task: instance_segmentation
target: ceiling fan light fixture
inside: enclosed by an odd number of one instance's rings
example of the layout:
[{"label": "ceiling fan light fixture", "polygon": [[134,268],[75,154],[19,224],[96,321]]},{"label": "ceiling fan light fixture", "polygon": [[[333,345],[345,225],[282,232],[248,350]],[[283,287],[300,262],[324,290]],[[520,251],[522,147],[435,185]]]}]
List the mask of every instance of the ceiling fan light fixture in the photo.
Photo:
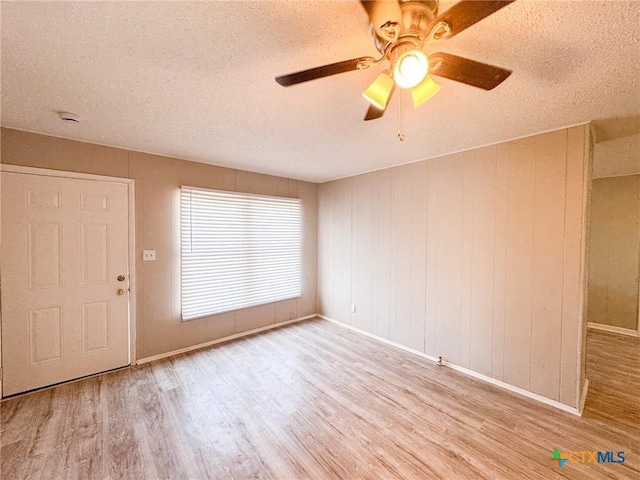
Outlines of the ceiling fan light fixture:
[{"label": "ceiling fan light fixture", "polygon": [[443,41],[457,35],[514,2],[516,0],[459,0],[445,12],[439,12],[439,0],[360,0],[361,4],[367,14],[375,46],[381,56],[377,58],[366,56],[320,66],[276,77],[276,82],[282,86],[287,87],[339,74],[368,68],[388,62],[388,68],[373,81],[362,94],[370,104],[364,117],[365,121],[381,118],[394,94],[396,86],[411,91],[415,107],[425,102],[441,89],[430,76],[439,77],[490,91],[506,80],[512,71],[443,52],[431,52],[428,57],[423,50],[431,43]]},{"label": "ceiling fan light fixture", "polygon": [[381,110],[385,109],[392,90],[394,86],[394,79],[386,72],[381,72],[376,78],[362,93],[363,97],[373,105]]},{"label": "ceiling fan light fixture", "polygon": [[429,70],[429,65],[426,55],[421,50],[413,49],[405,52],[400,55],[395,64],[393,74],[395,81],[401,88],[410,89],[421,83],[425,78]]},{"label": "ceiling fan light fixture", "polygon": [[418,107],[424,103],[440,91],[441,87],[438,83],[434,81],[432,77],[428,75],[426,75],[425,79],[419,84],[411,89],[412,96],[413,98],[414,108]]}]

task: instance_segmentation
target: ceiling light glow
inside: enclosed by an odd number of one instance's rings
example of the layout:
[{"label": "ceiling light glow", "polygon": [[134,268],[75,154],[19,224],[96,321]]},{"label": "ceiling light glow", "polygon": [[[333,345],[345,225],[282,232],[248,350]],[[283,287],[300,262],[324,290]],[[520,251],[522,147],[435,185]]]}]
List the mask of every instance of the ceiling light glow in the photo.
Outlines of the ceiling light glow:
[{"label": "ceiling light glow", "polygon": [[419,50],[409,50],[401,55],[397,61],[394,68],[394,78],[397,85],[403,88],[408,89],[420,84],[428,73],[429,67],[427,59],[424,53]]}]

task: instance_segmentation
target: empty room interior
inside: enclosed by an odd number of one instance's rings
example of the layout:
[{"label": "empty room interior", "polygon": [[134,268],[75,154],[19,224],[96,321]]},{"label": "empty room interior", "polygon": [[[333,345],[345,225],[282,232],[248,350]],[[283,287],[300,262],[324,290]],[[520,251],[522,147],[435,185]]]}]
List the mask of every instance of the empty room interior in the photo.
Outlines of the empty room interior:
[{"label": "empty room interior", "polygon": [[640,4],[637,0],[549,1],[410,0],[140,1],[4,1],[0,2],[1,105],[0,156],[0,479],[640,479]]}]

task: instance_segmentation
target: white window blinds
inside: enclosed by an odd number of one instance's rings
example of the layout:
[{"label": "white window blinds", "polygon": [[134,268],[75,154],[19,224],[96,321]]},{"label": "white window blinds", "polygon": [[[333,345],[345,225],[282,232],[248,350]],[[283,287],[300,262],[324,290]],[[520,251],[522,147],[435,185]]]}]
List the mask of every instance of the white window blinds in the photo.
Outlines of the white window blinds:
[{"label": "white window blinds", "polygon": [[301,296],[301,250],[302,230],[301,203],[299,199],[273,197],[181,187],[181,229],[182,319],[187,320]]}]

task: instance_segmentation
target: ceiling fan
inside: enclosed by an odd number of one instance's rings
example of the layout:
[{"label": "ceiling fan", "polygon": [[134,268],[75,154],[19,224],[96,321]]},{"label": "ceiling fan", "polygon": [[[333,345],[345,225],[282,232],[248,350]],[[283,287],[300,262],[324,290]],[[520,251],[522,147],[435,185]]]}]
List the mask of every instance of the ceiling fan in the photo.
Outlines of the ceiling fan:
[{"label": "ceiling fan", "polygon": [[509,77],[511,71],[447,53],[425,53],[424,48],[430,44],[441,42],[461,32],[513,2],[514,0],[483,1],[479,0],[462,0],[443,13],[438,15],[438,0],[360,0],[368,15],[375,46],[382,56],[378,59],[368,56],[356,58],[276,77],[276,82],[285,87],[329,76],[356,70],[362,70],[388,61],[388,67],[364,90],[363,95],[371,104],[363,120],[372,120],[382,117],[397,86],[411,91],[414,107],[418,107],[438,92],[441,87],[431,76],[443,77],[486,90],[493,89]]}]

